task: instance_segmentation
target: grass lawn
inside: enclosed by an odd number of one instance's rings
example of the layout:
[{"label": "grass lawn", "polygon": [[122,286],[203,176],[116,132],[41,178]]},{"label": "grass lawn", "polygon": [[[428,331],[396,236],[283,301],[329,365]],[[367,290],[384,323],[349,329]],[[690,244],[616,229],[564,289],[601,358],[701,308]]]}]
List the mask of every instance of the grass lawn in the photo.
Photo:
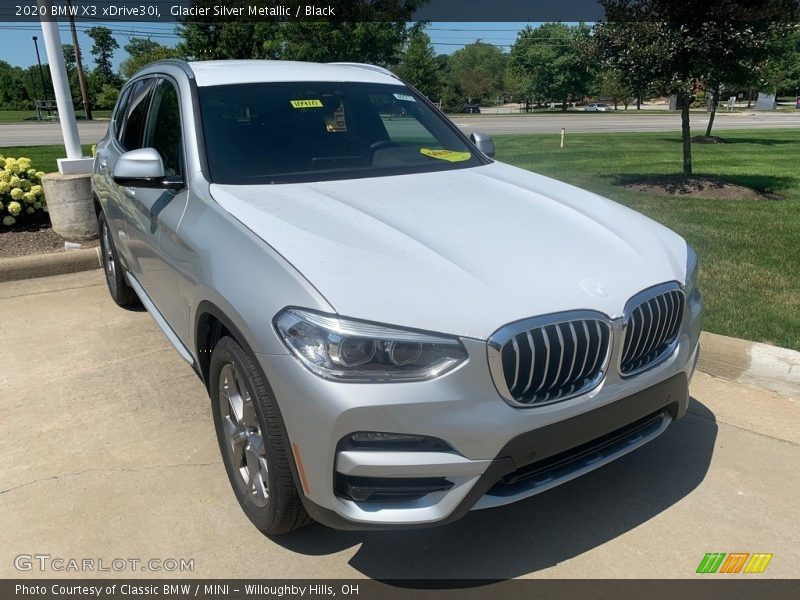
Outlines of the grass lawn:
[{"label": "grass lawn", "polygon": [[[10,111],[12,110],[0,110],[0,123],[16,123],[31,122],[25,120],[32,117],[35,121],[36,114],[34,110]],[[97,110],[93,111],[93,119],[103,118],[106,119],[110,117],[111,110]],[[82,109],[75,112],[79,116],[83,115]]]},{"label": "grass lawn", "polygon": [[[33,167],[44,172],[52,172],[57,171],[56,159],[66,157],[66,152],[64,146],[28,146],[24,147],[0,147],[0,156],[19,158],[24,156],[31,159]],[[91,145],[83,145],[82,147],[84,156],[91,156]]]},{"label": "grass lawn", "polygon": [[800,168],[800,130],[714,131],[731,143],[724,145],[693,145],[694,170],[696,175],[712,175],[766,192],[780,194],[787,199],[774,201],[735,201],[687,199],[648,195],[618,187],[615,182],[617,178],[681,173],[681,148],[679,135],[662,133],[568,134],[566,148],[559,149],[559,134],[543,135],[499,136],[495,139],[500,160],[574,184],[613,199],[653,218],[684,236],[697,250],[700,261],[699,284],[706,300],[704,328],[713,332],[800,350]]}]

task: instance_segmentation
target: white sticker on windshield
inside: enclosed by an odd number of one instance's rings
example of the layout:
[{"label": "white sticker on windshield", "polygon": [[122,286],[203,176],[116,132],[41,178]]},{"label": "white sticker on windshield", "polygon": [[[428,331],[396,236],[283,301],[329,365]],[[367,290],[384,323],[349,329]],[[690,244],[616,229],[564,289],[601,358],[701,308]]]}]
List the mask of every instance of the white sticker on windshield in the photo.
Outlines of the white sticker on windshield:
[{"label": "white sticker on windshield", "polygon": [[393,93],[394,97],[399,100],[406,101],[416,102],[416,101],[414,97],[410,95],[397,93]]}]

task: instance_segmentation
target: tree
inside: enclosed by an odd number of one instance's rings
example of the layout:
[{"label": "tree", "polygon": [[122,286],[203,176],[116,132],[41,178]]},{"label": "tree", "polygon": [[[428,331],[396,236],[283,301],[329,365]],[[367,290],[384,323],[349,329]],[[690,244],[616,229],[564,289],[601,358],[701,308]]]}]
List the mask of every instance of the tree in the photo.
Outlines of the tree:
[{"label": "tree", "polygon": [[590,58],[589,45],[591,29],[583,23],[573,27],[558,23],[547,23],[535,28],[528,26],[520,32],[509,54],[507,80],[513,92],[527,103],[533,100],[538,103],[551,100],[561,100],[562,111],[567,111],[568,101],[584,97],[588,92],[592,77],[592,62]]},{"label": "tree", "polygon": [[255,23],[234,21],[230,22],[210,22],[194,21],[178,25],[177,34],[183,38],[177,48],[178,53],[189,58],[196,60],[253,59],[276,58],[269,55],[266,48],[274,43],[281,28],[280,24],[271,22]]},{"label": "tree", "polygon": [[773,57],[782,55],[785,51],[785,43],[788,39],[789,29],[779,23],[773,27],[763,28],[756,24],[745,23],[743,26],[725,27],[712,26],[704,28],[704,61],[700,65],[703,84],[711,96],[711,112],[705,135],[710,137],[722,87],[727,86],[736,88],[753,86],[764,82],[767,76],[768,66]]},{"label": "tree", "polygon": [[121,62],[120,69],[123,77],[127,79],[134,75],[141,68],[154,61],[172,58],[180,58],[181,56],[178,50],[172,47],[166,46],[147,38],[143,38],[131,37],[128,43],[123,48],[128,55],[126,59]]},{"label": "tree", "polygon": [[774,90],[779,94],[794,95],[800,93],[800,24],[787,37],[776,42],[776,49],[764,63],[760,73],[762,79],[758,83]]},{"label": "tree", "polygon": [[113,38],[111,29],[103,26],[96,26],[87,30],[86,33],[94,42],[90,51],[95,58],[96,70],[99,76],[107,82],[115,81],[116,77],[113,70],[112,61],[115,50],[119,48],[118,42]]},{"label": "tree", "polygon": [[74,47],[70,44],[62,44],[62,52],[64,56],[65,65],[67,73],[71,76],[76,67],[76,56]]},{"label": "tree", "polygon": [[[276,59],[324,62],[339,61],[368,62],[385,66],[397,65],[400,61],[402,49],[415,27],[406,27],[415,12],[426,0],[353,0],[340,6],[336,21],[314,21],[292,20],[280,22],[264,21],[253,22],[237,21],[222,23],[195,17],[179,25],[177,31],[183,40],[177,49],[181,54],[199,60],[222,59]],[[269,8],[280,4],[291,9],[308,4],[300,0],[248,2]],[[219,3],[215,0],[197,0],[196,6],[212,6]],[[233,0],[227,4],[242,4],[242,0]]]},{"label": "tree", "polygon": [[548,68],[549,63],[552,58],[552,50],[549,45],[536,43],[536,34],[533,28],[528,26],[518,33],[517,39],[510,49],[506,73],[506,85],[510,93],[517,99],[525,102],[527,109],[532,102],[540,104],[548,99],[550,95],[547,90],[551,87],[549,80],[551,74]]},{"label": "tree", "polygon": [[497,46],[477,40],[452,54],[449,60],[451,83],[459,91],[463,99],[471,100],[480,99],[493,99],[503,94],[504,90],[504,75],[506,57]]},{"label": "tree", "polygon": [[113,109],[120,91],[119,88],[109,84],[104,84],[95,96],[95,105],[99,108],[108,110]]},{"label": "tree", "polygon": [[407,28],[405,21],[389,22],[316,22],[294,21],[283,24],[273,40],[268,40],[263,43],[263,49],[269,58],[299,60],[315,62],[333,62],[337,61],[370,63],[388,67],[399,64],[404,46],[412,30]]},{"label": "tree", "polygon": [[677,94],[680,100],[683,161],[683,176],[692,176],[691,136],[689,107],[701,82],[719,82],[742,69],[753,68],[763,52],[767,51],[774,36],[780,37],[790,21],[798,17],[796,0],[753,0],[745,4],[729,0],[685,0],[678,4],[671,0],[601,0],[609,21],[596,26],[594,40],[605,65],[617,71],[622,79],[637,91],[645,87],[654,87],[666,92]]},{"label": "tree", "polygon": [[413,33],[410,38],[397,71],[400,77],[411,84],[428,97],[434,99],[440,99],[442,86],[440,70],[429,36],[423,31],[419,30]]},{"label": "tree", "polygon": [[[30,90],[31,106],[32,109],[33,99],[44,99],[45,95],[50,98],[54,98],[54,94],[49,66],[44,63],[41,72],[37,64],[34,64],[22,69],[23,75],[23,84],[26,89]],[[45,81],[46,92],[41,89],[41,77],[40,73],[43,73]]]},{"label": "tree", "polygon": [[611,99],[616,109],[619,102],[622,102],[626,111],[634,98],[634,93],[632,89],[623,82],[618,72],[611,69],[604,69],[596,75],[592,87],[593,94],[606,98]]},{"label": "tree", "polygon": [[32,108],[34,94],[28,76],[23,68],[15,67],[4,61],[0,60],[0,109],[5,110],[22,110]]},{"label": "tree", "polygon": [[77,60],[74,46],[70,44],[62,44],[62,50],[64,57],[65,65],[70,86],[71,98],[80,98],[81,96],[80,82],[77,67]]},{"label": "tree", "polygon": [[463,105],[463,101],[460,88],[456,82],[450,67],[450,55],[444,54],[439,54],[435,58],[439,74],[439,78],[441,83],[440,102],[443,110],[450,111],[456,111]]}]

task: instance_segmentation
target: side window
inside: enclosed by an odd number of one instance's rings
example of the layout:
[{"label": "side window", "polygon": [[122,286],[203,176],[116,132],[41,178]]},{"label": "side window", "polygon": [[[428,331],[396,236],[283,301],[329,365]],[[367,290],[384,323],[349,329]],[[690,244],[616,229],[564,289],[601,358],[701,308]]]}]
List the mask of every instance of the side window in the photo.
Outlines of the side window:
[{"label": "side window", "polygon": [[121,139],[121,133],[124,121],[124,117],[126,113],[128,99],[131,91],[131,87],[126,87],[123,91],[117,103],[114,114],[112,118],[114,134],[118,141]]},{"label": "side window", "polygon": [[179,99],[175,86],[169,80],[161,79],[155,89],[148,120],[144,146],[155,148],[161,155],[167,176],[176,176],[182,174],[182,144]]},{"label": "side window", "polygon": [[153,80],[149,79],[135,83],[131,90],[127,114],[120,142],[125,149],[129,151],[142,148],[143,132],[149,105],[150,91],[152,87]]}]

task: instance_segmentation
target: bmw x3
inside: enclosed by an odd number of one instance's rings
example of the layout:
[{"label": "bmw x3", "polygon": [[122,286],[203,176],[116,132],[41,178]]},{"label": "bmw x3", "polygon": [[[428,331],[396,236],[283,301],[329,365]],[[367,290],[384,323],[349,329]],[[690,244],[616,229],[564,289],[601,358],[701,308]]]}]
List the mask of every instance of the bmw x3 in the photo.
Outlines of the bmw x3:
[{"label": "bmw x3", "polygon": [[338,528],[402,528],[446,524],[468,513],[525,499],[599,467],[651,441],[688,410],[688,384],[697,362],[702,300],[696,284],[697,256],[680,236],[640,214],[588,191],[496,161],[491,137],[476,132],[467,137],[424,96],[386,70],[372,65],[254,61],[186,62],[167,60],[146,66],[124,85],[105,137],[97,144],[93,181],[105,276],[112,299],[122,307],[142,303],[171,343],[207,386],[223,462],[235,495],[252,523],[267,534],[283,534],[314,520]]}]

